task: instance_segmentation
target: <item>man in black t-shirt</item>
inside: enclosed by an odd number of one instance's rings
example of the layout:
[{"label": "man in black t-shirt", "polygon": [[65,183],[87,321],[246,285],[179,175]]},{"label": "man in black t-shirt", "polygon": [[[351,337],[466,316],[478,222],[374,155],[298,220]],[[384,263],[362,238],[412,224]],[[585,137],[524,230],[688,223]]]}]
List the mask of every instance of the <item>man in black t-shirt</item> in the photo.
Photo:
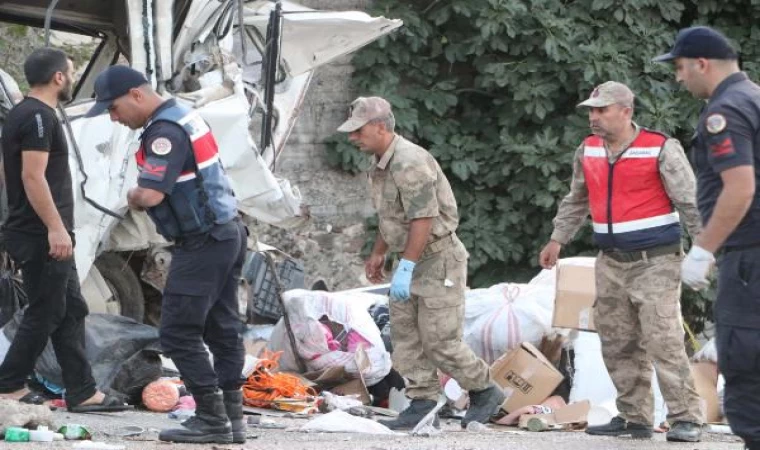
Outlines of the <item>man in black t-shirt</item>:
[{"label": "man in black t-shirt", "polygon": [[41,399],[25,388],[26,378],[33,372],[36,361],[50,338],[62,371],[68,409],[76,412],[125,410],[125,406],[117,399],[98,391],[84,350],[85,336],[84,322],[89,310],[82,296],[73,256],[74,204],[66,137],[55,110],[58,101],[70,101],[73,81],[73,64],[62,51],[46,48],[36,50],[25,60],[24,71],[31,88],[29,94],[10,111],[4,125],[2,140],[4,171],[7,189],[9,214],[3,228],[5,247],[12,258],[21,268],[29,304],[0,369],[0,397],[35,403]]}]

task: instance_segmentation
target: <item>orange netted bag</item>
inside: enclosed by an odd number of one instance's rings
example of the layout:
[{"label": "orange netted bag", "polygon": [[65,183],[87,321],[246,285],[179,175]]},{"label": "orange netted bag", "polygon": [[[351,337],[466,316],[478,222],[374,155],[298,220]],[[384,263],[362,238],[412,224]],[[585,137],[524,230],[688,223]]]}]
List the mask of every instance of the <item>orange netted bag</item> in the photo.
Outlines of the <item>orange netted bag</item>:
[{"label": "orange netted bag", "polygon": [[142,391],[142,399],[143,403],[149,410],[157,412],[169,412],[176,406],[179,401],[179,390],[177,384],[169,380],[157,380],[148,384]]},{"label": "orange netted bag", "polygon": [[273,372],[279,365],[278,361],[282,351],[274,353],[265,350],[255,369],[243,386],[244,405],[268,408],[272,406],[274,400],[284,398],[306,400],[317,395],[316,391],[304,384],[300,378],[289,374]]}]

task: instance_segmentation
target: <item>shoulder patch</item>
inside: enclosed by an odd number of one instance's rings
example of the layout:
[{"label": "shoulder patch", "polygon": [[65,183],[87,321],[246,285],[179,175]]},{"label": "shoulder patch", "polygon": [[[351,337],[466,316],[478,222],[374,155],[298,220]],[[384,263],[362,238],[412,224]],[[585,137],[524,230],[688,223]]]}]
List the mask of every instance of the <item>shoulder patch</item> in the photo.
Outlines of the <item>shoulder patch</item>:
[{"label": "shoulder patch", "polygon": [[710,115],[706,118],[705,125],[708,132],[712,134],[716,134],[722,132],[726,127],[727,123],[725,117],[721,114],[715,113]]},{"label": "shoulder patch", "polygon": [[162,156],[168,154],[172,149],[172,144],[170,140],[163,137],[159,137],[152,142],[151,146],[151,150],[154,154]]},{"label": "shoulder patch", "polygon": [[44,136],[44,127],[41,115],[39,112],[35,114],[35,118],[37,126],[37,130],[38,138],[42,139]]}]

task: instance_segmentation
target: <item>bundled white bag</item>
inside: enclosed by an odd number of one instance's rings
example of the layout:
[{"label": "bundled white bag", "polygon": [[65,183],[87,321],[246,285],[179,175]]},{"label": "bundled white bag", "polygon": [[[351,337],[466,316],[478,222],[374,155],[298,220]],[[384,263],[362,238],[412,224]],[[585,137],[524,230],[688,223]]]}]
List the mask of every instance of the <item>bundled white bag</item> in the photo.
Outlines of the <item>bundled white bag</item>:
[{"label": "bundled white bag", "polygon": [[466,293],[464,340],[476,354],[490,364],[508,351],[527,341],[535,345],[539,345],[541,338],[550,332],[554,297],[554,286],[507,283],[501,283],[484,289],[473,289]]},{"label": "bundled white bag", "polygon": [[[385,349],[380,332],[367,310],[380,299],[378,295],[358,292],[328,292],[297,289],[288,291],[283,296],[297,344],[298,351],[309,371],[318,371],[337,366],[343,366],[347,373],[358,376],[359,372],[353,351],[331,350],[325,332],[325,328],[319,320],[325,315],[332,322],[342,325],[349,343],[360,341],[370,361],[370,368],[362,374],[367,386],[372,386],[381,380],[389,373],[392,366],[390,355]],[[268,348],[273,351],[284,351],[279,361],[281,370],[297,371],[298,367],[291,349],[283,319],[279,320],[272,333]]]}]

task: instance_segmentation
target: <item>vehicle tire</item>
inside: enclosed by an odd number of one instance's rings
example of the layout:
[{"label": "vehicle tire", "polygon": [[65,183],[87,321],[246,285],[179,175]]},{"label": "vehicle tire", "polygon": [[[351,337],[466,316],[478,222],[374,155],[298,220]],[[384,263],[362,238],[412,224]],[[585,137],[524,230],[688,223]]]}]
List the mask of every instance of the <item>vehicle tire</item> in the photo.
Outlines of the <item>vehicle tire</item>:
[{"label": "vehicle tire", "polygon": [[127,317],[131,318],[143,324],[145,308],[143,291],[138,277],[124,258],[117,253],[105,252],[100,255],[94,263],[109,287],[113,295],[112,301],[116,303],[116,310],[112,309],[109,304],[109,311]]}]

